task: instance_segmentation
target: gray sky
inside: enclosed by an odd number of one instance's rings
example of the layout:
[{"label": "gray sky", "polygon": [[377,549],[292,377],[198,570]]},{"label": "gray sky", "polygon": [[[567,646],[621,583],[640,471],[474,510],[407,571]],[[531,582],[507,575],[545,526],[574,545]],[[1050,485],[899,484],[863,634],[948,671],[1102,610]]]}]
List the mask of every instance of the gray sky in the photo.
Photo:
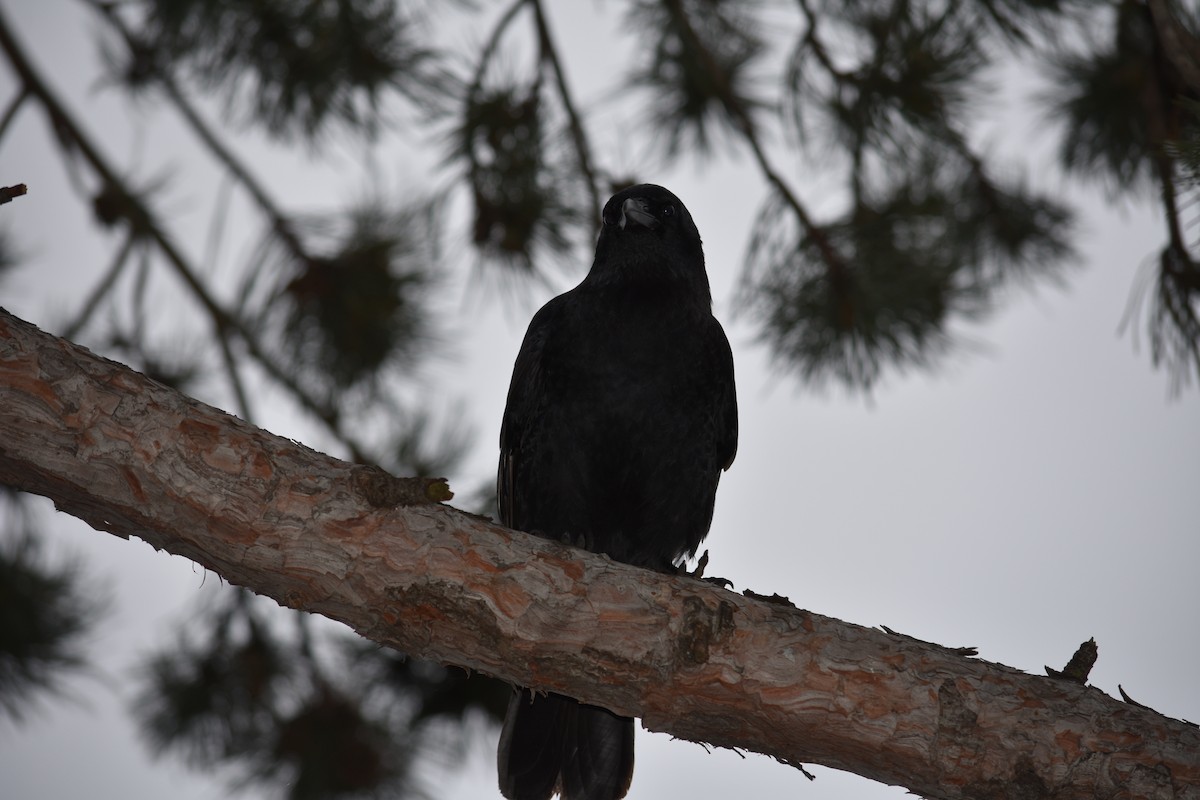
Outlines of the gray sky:
[{"label": "gray sky", "polygon": [[[1194,389],[1171,401],[1166,378],[1119,328],[1138,266],[1161,245],[1162,232],[1150,206],[1110,209],[1095,190],[1068,186],[1053,169],[1049,131],[1016,105],[1035,86],[1008,82],[983,133],[998,151],[1021,157],[1023,173],[1040,189],[1069,190],[1081,213],[1082,263],[1061,287],[1017,292],[984,324],[960,329],[975,345],[934,374],[891,377],[867,401],[833,390],[817,395],[776,374],[754,339],[753,320],[730,315],[748,227],[763,192],[747,160],[638,173],[673,190],[687,203],[704,237],[718,313],[730,334],[738,370],[742,433],[737,461],[723,480],[710,539],[711,570],[759,593],[781,593],[803,608],[863,625],[884,625],[926,640],[979,647],[981,657],[1032,672],[1064,664],[1079,643],[1094,635],[1101,653],[1090,683],[1113,695],[1119,682],[1135,699],[1171,715],[1200,721],[1200,690],[1193,674],[1200,650],[1195,619],[1200,608],[1200,394]],[[148,757],[127,717],[133,662],[175,631],[199,595],[220,581],[186,561],[90,529],[61,515],[54,520],[51,552],[79,557],[112,597],[112,610],[94,639],[100,675],[71,682],[73,700],[50,703],[21,727],[0,720],[0,783],[11,800],[74,798],[221,798],[228,784]],[[205,230],[217,182],[207,162],[194,158],[190,135],[164,117],[144,115],[131,127],[128,106],[96,91],[94,22],[69,0],[0,0],[54,86],[84,109],[107,154],[125,166],[145,157],[142,176],[178,167],[165,198],[182,242]],[[0,149],[0,183],[27,182],[31,194],[5,207],[0,217],[31,256],[28,267],[0,286],[0,305],[53,331],[107,265],[114,242],[91,234],[85,211],[71,194],[42,118],[28,107]],[[541,302],[583,275],[583,258],[552,288],[539,289],[525,307],[498,309],[460,274],[442,294],[457,324],[455,357],[425,371],[432,396],[465,396],[479,444],[451,485],[468,489],[488,479],[494,468],[496,435],[513,358],[529,317]],[[641,733],[631,800],[666,797],[900,798],[905,792],[815,766],[816,783],[783,765]],[[624,149],[646,125],[628,107],[602,103],[614,27],[594,6],[551,3],[572,80],[596,117],[597,145],[618,168],[639,169],[646,155]],[[256,140],[240,147],[292,207],[314,211],[361,194],[360,152],[344,147],[322,166]],[[493,741],[478,746],[437,783],[452,800],[496,798]],[[388,190],[423,172],[407,141],[374,152]],[[298,417],[259,412],[269,429],[322,447],[323,441]],[[815,206],[831,179],[792,159],[789,176]],[[0,67],[0,104],[13,95],[13,78]],[[167,304],[181,295],[164,281],[153,290]],[[167,346],[186,341],[185,334],[163,327]],[[231,261],[246,256],[248,244],[227,248]]]}]

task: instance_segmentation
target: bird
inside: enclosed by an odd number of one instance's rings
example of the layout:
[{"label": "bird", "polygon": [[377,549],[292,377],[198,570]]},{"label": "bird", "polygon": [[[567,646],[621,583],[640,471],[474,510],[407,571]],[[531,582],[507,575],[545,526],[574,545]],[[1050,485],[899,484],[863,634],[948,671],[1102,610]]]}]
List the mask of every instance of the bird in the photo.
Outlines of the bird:
[{"label": "bird", "polygon": [[[609,556],[614,560],[665,573],[677,573],[710,531],[719,476],[734,462],[739,434],[732,350],[722,327],[714,316],[701,238],[689,210],[672,192],[658,185],[642,184],[620,190],[604,205],[593,265],[578,286],[548,301],[533,317],[516,358],[501,427],[496,501],[502,524]],[[634,720],[554,693],[541,693],[517,687],[510,700],[497,751],[500,792],[510,800],[545,800],[557,793],[565,800],[616,800],[626,795],[633,777]]]}]

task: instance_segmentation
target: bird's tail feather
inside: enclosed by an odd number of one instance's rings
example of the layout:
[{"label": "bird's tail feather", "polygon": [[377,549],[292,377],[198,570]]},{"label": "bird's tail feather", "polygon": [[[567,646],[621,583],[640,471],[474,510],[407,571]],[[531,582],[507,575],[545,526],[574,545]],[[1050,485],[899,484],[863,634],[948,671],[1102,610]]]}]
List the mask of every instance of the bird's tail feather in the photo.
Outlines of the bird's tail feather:
[{"label": "bird's tail feather", "polygon": [[558,790],[564,800],[618,800],[626,795],[632,778],[634,747],[633,719],[618,716],[602,708],[581,704],[570,698],[555,694],[537,695],[521,688],[511,698],[501,735],[498,757],[500,789],[508,800],[547,800]]}]

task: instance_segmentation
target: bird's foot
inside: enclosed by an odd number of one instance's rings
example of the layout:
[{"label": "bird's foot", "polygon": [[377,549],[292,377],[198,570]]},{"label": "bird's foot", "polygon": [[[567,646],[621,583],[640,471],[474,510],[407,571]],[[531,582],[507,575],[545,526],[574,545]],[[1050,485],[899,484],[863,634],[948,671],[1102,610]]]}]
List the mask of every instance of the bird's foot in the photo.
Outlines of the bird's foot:
[{"label": "bird's foot", "polygon": [[682,575],[706,582],[723,588],[732,589],[734,583],[728,579],[717,577],[704,577],[704,571],[709,561],[709,553],[706,549],[698,560],[694,570],[688,571],[684,565],[680,565],[679,572]]}]

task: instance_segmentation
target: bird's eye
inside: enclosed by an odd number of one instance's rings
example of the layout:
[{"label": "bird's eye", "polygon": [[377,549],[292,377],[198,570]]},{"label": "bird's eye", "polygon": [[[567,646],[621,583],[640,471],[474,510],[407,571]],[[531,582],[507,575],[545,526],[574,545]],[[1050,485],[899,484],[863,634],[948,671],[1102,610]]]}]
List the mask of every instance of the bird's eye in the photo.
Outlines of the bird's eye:
[{"label": "bird's eye", "polygon": [[663,207],[661,214],[663,218],[671,217],[676,212],[673,206],[668,204]]}]

